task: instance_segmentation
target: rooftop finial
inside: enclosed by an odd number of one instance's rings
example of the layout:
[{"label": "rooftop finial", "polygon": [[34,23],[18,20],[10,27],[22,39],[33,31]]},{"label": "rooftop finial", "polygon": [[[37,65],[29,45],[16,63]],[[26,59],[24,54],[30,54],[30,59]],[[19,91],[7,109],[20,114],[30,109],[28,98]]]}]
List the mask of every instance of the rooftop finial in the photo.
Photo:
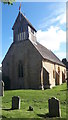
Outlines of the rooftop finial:
[{"label": "rooftop finial", "polygon": [[20,2],[19,11],[21,10],[21,4]]}]

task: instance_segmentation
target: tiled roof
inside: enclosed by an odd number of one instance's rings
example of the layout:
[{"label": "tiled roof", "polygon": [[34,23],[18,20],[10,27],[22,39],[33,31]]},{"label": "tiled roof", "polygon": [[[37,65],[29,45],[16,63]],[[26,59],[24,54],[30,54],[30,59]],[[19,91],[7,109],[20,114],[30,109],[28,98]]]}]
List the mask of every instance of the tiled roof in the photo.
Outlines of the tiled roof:
[{"label": "tiled roof", "polygon": [[54,63],[56,63],[65,67],[65,66],[59,58],[50,50],[49,50],[45,47],[39,43],[37,42],[38,43],[33,43],[35,47],[39,52],[42,56],[43,58]]}]

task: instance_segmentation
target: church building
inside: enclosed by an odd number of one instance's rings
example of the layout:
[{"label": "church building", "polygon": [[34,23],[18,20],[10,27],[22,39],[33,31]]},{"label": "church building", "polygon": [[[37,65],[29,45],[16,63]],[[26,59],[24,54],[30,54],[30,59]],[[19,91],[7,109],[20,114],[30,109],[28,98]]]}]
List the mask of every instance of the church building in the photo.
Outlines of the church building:
[{"label": "church building", "polygon": [[66,69],[65,66],[53,52],[40,44],[37,40],[36,35],[36,30],[33,26],[23,14],[19,11],[18,15],[12,28],[13,32],[13,42],[8,50],[8,51],[4,58],[2,62],[2,78],[5,84],[5,88],[8,89],[42,89],[42,90],[47,88],[51,88],[57,85],[59,85],[65,82]]}]

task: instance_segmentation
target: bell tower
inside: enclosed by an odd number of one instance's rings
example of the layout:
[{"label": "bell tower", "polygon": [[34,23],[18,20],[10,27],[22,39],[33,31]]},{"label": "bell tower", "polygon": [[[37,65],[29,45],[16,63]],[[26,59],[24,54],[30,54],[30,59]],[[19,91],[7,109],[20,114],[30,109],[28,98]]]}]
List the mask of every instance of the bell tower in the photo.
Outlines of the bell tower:
[{"label": "bell tower", "polygon": [[36,42],[36,33],[37,31],[36,30],[28,20],[22,13],[21,10],[21,3],[19,7],[19,12],[14,24],[12,28],[13,32],[13,42],[16,42],[24,40],[29,40],[33,42]]}]

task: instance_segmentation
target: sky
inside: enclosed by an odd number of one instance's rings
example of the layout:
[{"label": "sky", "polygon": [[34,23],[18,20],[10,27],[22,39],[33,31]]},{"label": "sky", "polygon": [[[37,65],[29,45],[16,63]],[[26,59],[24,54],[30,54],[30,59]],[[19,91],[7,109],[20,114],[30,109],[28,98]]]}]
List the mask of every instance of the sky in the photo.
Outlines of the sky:
[{"label": "sky", "polygon": [[[50,50],[52,50],[60,59],[61,60],[66,57],[66,2],[22,2],[21,5],[21,11],[27,18],[32,24],[36,29],[37,31],[37,41],[39,42]],[[0,58],[0,63],[1,63],[6,54],[8,50],[8,49],[13,41],[13,33],[12,28],[16,18],[19,12],[19,8],[20,2],[16,2],[15,4],[14,2],[12,6],[4,4],[1,5],[1,2],[0,4],[0,8],[2,8],[2,56]],[[1,40],[1,35],[0,38]],[[1,44],[0,46],[1,48]]]}]

